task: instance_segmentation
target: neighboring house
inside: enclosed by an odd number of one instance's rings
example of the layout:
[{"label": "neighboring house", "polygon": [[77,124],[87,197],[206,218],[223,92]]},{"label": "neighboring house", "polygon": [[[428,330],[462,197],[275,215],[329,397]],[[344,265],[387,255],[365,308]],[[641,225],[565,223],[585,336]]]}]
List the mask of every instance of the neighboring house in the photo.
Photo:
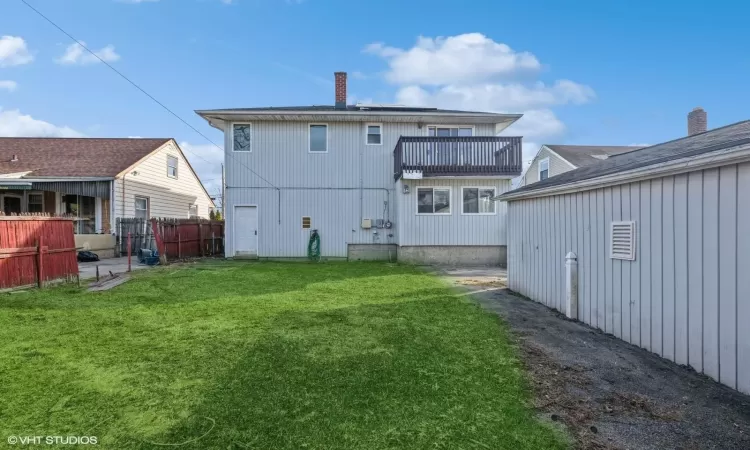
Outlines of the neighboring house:
[{"label": "neighboring house", "polygon": [[586,167],[599,162],[615,155],[643,148],[642,146],[593,146],[571,145],[554,145],[546,144],[541,146],[531,164],[524,173],[519,186],[523,186],[582,167]]},{"label": "neighboring house", "polygon": [[577,319],[679,364],[688,365],[733,388],[750,394],[750,286],[750,120],[613,157],[604,161],[499,195],[508,204],[508,277],[511,290],[564,312],[566,297],[566,255],[572,251],[577,258],[577,302],[573,303]]},{"label": "neighboring house", "polygon": [[306,257],[311,229],[319,232],[323,257],[378,258],[417,262],[505,263],[505,206],[493,204],[490,198],[510,189],[510,180],[521,173],[521,138],[495,136],[518,119],[520,115],[485,113],[383,105],[346,105],[346,73],[335,73],[335,106],[276,107],[196,111],[213,126],[225,132],[226,189],[225,195],[226,257]]},{"label": "neighboring house", "polygon": [[114,245],[108,246],[109,239],[94,235],[109,235],[115,232],[115,220],[120,217],[156,217],[187,218],[191,216],[207,217],[214,204],[174,139],[24,138],[0,138],[0,210],[7,214],[33,212],[73,215],[76,219],[74,224],[77,245],[97,250],[113,249]]}]

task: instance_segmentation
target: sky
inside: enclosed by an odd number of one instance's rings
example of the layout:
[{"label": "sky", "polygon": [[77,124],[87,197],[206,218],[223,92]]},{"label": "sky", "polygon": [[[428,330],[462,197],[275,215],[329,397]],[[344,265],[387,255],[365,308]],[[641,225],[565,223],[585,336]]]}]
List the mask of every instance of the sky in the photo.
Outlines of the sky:
[{"label": "sky", "polygon": [[[654,144],[686,135],[686,114],[697,105],[708,111],[709,129],[749,119],[750,28],[746,25],[750,4],[737,1],[500,1],[384,0],[376,2],[349,0],[25,0],[211,140],[222,146],[221,132],[208,126],[193,110],[218,108],[334,104],[333,71],[349,72],[349,101],[388,103],[525,114],[503,134],[524,136],[524,158],[528,164],[541,144],[635,145]],[[0,0],[0,136],[174,137],[212,194],[219,193],[222,151],[106,67],[19,0]]]}]

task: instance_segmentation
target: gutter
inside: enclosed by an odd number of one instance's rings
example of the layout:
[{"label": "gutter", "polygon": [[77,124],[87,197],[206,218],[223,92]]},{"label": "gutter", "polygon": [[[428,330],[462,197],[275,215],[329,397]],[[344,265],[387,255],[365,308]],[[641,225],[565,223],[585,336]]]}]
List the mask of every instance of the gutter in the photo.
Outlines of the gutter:
[{"label": "gutter", "polygon": [[709,153],[668,161],[649,166],[638,168],[594,178],[583,180],[542,188],[518,192],[512,191],[493,197],[492,201],[509,201],[574,193],[605,187],[667,176],[739,163],[750,162],[750,143],[740,146]]}]

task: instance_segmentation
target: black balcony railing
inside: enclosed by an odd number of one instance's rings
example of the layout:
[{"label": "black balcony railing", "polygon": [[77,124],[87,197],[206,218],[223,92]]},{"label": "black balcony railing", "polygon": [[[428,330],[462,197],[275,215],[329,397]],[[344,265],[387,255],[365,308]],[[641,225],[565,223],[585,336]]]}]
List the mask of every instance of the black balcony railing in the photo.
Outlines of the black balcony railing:
[{"label": "black balcony railing", "polygon": [[440,137],[432,136],[402,136],[397,143],[394,152],[394,179],[398,180],[407,171],[421,172],[421,176],[463,176],[492,175],[517,176],[522,172],[522,137],[474,136]]}]

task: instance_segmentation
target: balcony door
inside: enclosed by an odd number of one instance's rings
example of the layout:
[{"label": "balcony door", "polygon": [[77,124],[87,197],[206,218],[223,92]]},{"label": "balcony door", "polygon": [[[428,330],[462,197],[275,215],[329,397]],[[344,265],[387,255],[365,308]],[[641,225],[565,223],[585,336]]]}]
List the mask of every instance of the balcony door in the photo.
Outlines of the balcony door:
[{"label": "balcony door", "polygon": [[[437,142],[434,148],[433,154],[434,158],[433,164],[442,165],[461,165],[468,162],[464,149],[468,149],[471,144],[463,145],[457,142]],[[449,126],[428,126],[428,136],[445,137],[468,137],[473,136],[473,127]]]}]

